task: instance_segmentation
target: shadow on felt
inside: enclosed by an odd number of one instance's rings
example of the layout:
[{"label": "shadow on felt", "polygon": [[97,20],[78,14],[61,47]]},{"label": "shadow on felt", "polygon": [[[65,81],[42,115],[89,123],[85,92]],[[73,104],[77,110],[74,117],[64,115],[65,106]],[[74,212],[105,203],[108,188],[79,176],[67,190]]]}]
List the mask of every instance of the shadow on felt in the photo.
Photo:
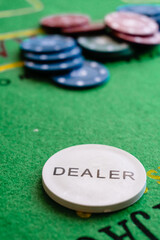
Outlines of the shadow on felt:
[{"label": "shadow on felt", "polygon": [[[102,88],[108,83],[108,81],[98,85],[94,86],[82,87],[84,88],[78,87],[73,87],[60,84],[57,83],[52,80],[52,76],[49,74],[44,73],[42,72],[36,71],[32,71],[25,68],[24,67],[23,73],[18,77],[22,80],[26,79],[27,80],[31,81],[44,83],[50,85],[51,85],[56,88],[61,89],[68,91],[87,91],[85,90],[94,91],[95,89],[95,87]],[[57,76],[59,75],[54,75]]]}]

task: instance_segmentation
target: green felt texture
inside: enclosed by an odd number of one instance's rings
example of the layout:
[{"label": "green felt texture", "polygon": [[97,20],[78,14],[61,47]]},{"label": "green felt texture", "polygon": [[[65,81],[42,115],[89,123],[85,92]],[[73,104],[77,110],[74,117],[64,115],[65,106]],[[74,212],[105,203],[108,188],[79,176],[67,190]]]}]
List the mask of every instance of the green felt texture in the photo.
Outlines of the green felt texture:
[{"label": "green felt texture", "polygon": [[[155,55],[146,54],[137,59],[129,61],[119,61],[106,64],[111,74],[110,82],[97,88],[80,91],[65,89],[56,86],[47,79],[20,78],[23,73],[23,68],[10,69],[0,73],[0,127],[1,153],[0,162],[1,166],[0,183],[0,239],[5,240],[33,240],[76,240],[81,237],[85,236],[91,239],[100,240],[114,239],[103,232],[97,232],[102,228],[110,226],[112,231],[119,236],[124,234],[125,230],[117,223],[126,219],[128,228],[135,240],[160,239],[159,223],[160,225],[159,208],[153,209],[153,206],[160,204],[160,171],[159,167],[160,149],[159,145],[160,141],[159,121],[160,117],[160,59],[157,50]],[[147,182],[148,191],[138,202],[126,209],[111,214],[94,214],[88,219],[79,218],[74,211],[64,208],[53,201],[46,195],[42,187],[41,180],[42,167],[50,156],[62,149],[76,144],[93,144],[91,143],[111,145],[127,151],[139,159],[144,166],[147,172],[151,170],[155,171],[152,175],[155,179],[148,177]],[[102,19],[105,14],[115,10],[116,6],[124,3],[120,1],[104,1],[90,0],[86,1],[60,0],[42,0],[44,7],[41,11],[21,16],[6,17],[0,18],[0,33],[36,28],[41,17],[52,14],[64,12],[78,12],[89,14],[94,20]],[[0,65],[20,61],[19,54],[19,45],[17,41],[11,39],[5,41],[8,57],[0,56]],[[138,211],[144,211],[150,218],[146,219],[141,215],[137,215],[137,219],[149,230],[152,235],[146,235],[131,219],[131,214]],[[9,1],[9,9],[23,8],[31,6],[30,1],[16,1]],[[2,1],[0,10],[7,10],[6,1]],[[129,236],[122,239],[129,240]]]}]

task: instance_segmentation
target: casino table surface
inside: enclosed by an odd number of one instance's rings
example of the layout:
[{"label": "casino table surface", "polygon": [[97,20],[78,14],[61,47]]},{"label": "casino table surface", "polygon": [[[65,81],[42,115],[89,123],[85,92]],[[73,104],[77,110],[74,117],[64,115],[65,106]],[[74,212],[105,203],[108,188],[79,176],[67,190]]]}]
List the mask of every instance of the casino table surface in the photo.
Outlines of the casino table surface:
[{"label": "casino table surface", "polygon": [[[127,0],[107,1],[90,0],[86,1],[58,0],[23,0],[7,1],[1,0],[0,5],[0,124],[1,153],[0,162],[1,166],[0,203],[0,240],[34,239],[53,240],[116,240],[129,239],[134,240],[160,239],[160,123],[160,48],[131,59],[105,63],[109,70],[111,75],[109,82],[96,88],[81,90],[66,89],[56,86],[46,78],[27,76],[24,71],[23,63],[20,57],[19,43],[25,38],[42,33],[39,27],[39,21],[43,16],[62,13],[81,13],[90,15],[93,20],[100,20],[108,13],[115,11],[116,7],[131,2]],[[118,147],[137,157],[144,166],[147,173],[147,188],[142,198],[130,207],[117,212],[91,215],[73,211],[61,206],[49,198],[42,188],[41,177],[42,167],[51,155],[62,149],[79,144],[103,144]]]}]

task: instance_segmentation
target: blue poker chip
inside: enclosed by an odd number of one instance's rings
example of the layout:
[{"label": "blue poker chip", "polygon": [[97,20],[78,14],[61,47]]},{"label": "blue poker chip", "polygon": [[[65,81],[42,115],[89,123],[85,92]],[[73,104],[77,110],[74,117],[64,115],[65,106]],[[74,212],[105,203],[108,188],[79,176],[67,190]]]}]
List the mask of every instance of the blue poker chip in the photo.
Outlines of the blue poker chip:
[{"label": "blue poker chip", "polygon": [[160,5],[144,4],[131,4],[127,5],[124,5],[117,8],[117,11],[125,11],[134,12],[134,13],[146,15],[146,16],[151,17],[158,15],[160,15]]},{"label": "blue poker chip", "polygon": [[52,35],[48,36],[40,36],[32,38],[26,39],[22,42],[20,46],[23,51],[38,53],[56,53],[64,50],[68,50],[74,48],[76,45],[76,41],[72,38],[59,35]]},{"label": "blue poker chip", "polygon": [[77,57],[79,58],[74,58],[70,60],[61,62],[59,63],[48,63],[50,64],[44,63],[38,63],[31,61],[26,61],[25,63],[25,67],[31,70],[37,71],[48,72],[53,72],[66,71],[70,70],[75,69],[82,66],[83,62],[84,61],[82,57]]},{"label": "blue poker chip", "polygon": [[24,53],[24,58],[27,59],[34,61],[47,62],[54,61],[52,62],[56,61],[54,62],[62,61],[77,57],[81,55],[81,49],[77,46],[72,49],[67,50],[69,51],[58,52],[60,53],[44,54],[27,53]]},{"label": "blue poker chip", "polygon": [[99,62],[89,61],[84,61],[84,63],[82,67],[78,69],[74,70],[69,73],[63,75],[57,76],[53,76],[52,79],[54,82],[62,86],[66,87],[79,88],[83,88],[94,87],[98,85],[100,85],[108,81],[110,76],[108,69],[101,64],[97,63]]},{"label": "blue poker chip", "polygon": [[160,15],[159,15],[152,17],[153,21],[154,19],[160,26]]}]

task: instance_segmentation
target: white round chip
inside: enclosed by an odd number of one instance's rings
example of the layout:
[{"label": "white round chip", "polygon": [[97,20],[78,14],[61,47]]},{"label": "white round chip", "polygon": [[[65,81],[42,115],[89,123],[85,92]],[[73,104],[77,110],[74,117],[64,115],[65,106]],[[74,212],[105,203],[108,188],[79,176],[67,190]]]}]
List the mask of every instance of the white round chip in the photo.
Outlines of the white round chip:
[{"label": "white round chip", "polygon": [[92,144],[86,145],[79,145],[67,148],[56,153],[45,163],[42,173],[42,178],[43,186],[46,192],[53,200],[66,207],[74,210],[86,212],[112,212],[129,206],[138,200],[144,193],[146,186],[146,173],[142,164],[132,155],[120,149],[113,147],[104,145]]}]

